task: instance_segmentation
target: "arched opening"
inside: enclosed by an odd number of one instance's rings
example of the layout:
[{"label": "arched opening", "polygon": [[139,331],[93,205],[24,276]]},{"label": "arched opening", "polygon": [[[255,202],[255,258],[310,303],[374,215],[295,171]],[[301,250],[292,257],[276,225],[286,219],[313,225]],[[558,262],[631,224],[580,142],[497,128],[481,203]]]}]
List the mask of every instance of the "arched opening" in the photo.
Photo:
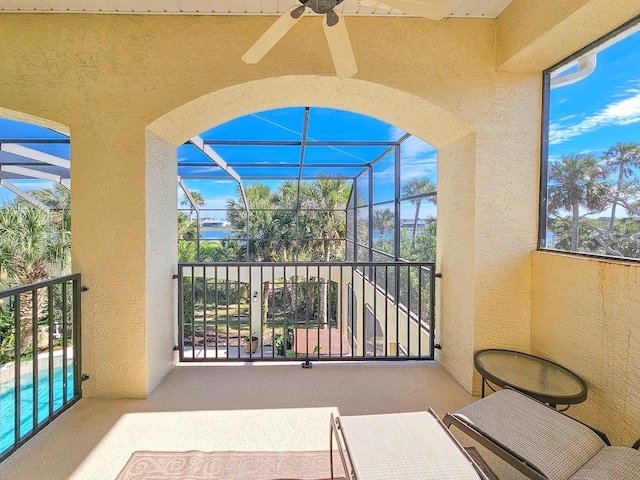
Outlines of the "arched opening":
[{"label": "arched opening", "polygon": [[[197,136],[210,126],[234,119],[243,113],[251,114],[264,108],[288,106],[299,109],[301,117],[315,109],[319,111],[330,108],[362,113],[410,127],[412,132],[420,132],[436,146],[452,144],[468,135],[471,130],[467,125],[434,104],[389,88],[367,82],[319,77],[283,77],[235,86],[207,95],[164,116],[149,126],[149,131],[174,144],[190,139],[190,144],[179,148],[179,175],[182,183],[197,180],[207,162],[223,176],[238,183],[238,204],[246,203],[246,192],[242,192],[242,175],[235,170],[240,170],[253,181],[258,180],[249,173],[258,167],[250,161],[229,160],[228,150],[241,145],[221,142],[208,135]],[[393,148],[380,152],[354,170],[350,177],[352,184],[351,201],[343,206],[345,231],[340,259],[357,263],[383,261],[387,258],[398,261],[402,258],[401,249],[416,251],[412,245],[419,226],[426,230],[428,214],[424,208],[422,222],[420,215],[420,203],[427,197],[420,191],[412,190],[412,174],[393,157],[402,155],[400,145],[413,137],[396,127],[397,137],[390,142],[398,147],[397,153]],[[399,285],[401,278],[408,283],[414,277],[417,286],[423,280],[420,273],[380,270],[371,264],[367,269],[368,278],[378,275],[382,278],[391,278],[395,288],[402,290]],[[218,208],[218,212],[208,217],[198,218],[197,227],[205,230],[228,227],[237,230],[237,225],[225,225],[229,220],[226,209]],[[292,260],[291,250],[303,251],[299,236],[294,246],[282,253],[272,246],[253,259],[284,260]],[[279,173],[278,180],[283,180],[283,171],[290,169],[289,177],[300,182],[303,178],[303,160],[296,163],[272,164],[270,169]],[[201,217],[201,213],[191,193],[199,188],[180,185],[184,196],[185,217]],[[376,177],[388,173],[391,168],[391,193],[387,199],[381,189],[376,190],[381,196],[375,199],[371,184],[376,183]],[[251,246],[260,241],[267,243],[269,239],[251,237],[250,222],[246,222],[243,246],[247,249],[246,258],[252,258]],[[180,149],[198,150],[208,157],[203,164],[181,153]],[[360,327],[364,336],[366,319],[372,317],[364,301],[360,301]],[[394,298],[405,298],[405,303],[413,301],[415,306],[422,305],[422,301],[406,292],[394,291]],[[390,211],[392,215],[393,233],[378,225]],[[189,274],[189,282],[206,284],[207,277]],[[205,350],[208,336],[205,316],[204,329],[199,329]],[[386,309],[385,303],[374,299],[368,303]],[[186,329],[195,332],[200,326],[196,322]],[[247,316],[251,316],[251,302],[247,299]],[[408,240],[401,245],[403,226]],[[365,294],[365,282],[360,281],[361,294]],[[393,351],[401,352],[397,338]],[[292,87],[302,84],[308,87],[301,90]],[[430,198],[435,205],[435,187]],[[211,239],[208,243],[224,243],[217,239]],[[183,319],[195,318],[193,314],[184,315]],[[425,287],[431,295],[431,287],[425,282]],[[431,245],[435,257],[435,239]],[[362,341],[361,355],[367,343]],[[262,292],[262,287],[248,289]],[[395,319],[403,316],[396,310]],[[341,164],[345,170],[353,165]],[[319,169],[315,167],[316,176],[320,177]],[[257,327],[259,323],[251,322],[251,327]],[[403,328],[395,327],[396,335]],[[226,150],[219,156],[217,149]],[[293,157],[301,157],[298,150]],[[435,167],[435,149],[432,161]],[[425,316],[434,317],[432,311]],[[405,213],[412,208],[411,216]],[[189,347],[198,341],[194,338]],[[420,338],[419,328],[415,338]],[[311,105],[305,109],[299,105]],[[196,240],[202,235],[199,230]],[[249,219],[251,212],[244,215]],[[366,198],[364,203],[358,198]]]}]

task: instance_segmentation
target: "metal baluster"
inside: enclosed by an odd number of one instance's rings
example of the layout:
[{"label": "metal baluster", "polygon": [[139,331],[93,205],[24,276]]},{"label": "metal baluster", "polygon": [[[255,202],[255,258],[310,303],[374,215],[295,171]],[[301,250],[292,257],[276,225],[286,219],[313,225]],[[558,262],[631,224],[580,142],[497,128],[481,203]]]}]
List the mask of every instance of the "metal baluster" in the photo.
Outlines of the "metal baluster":
[{"label": "metal baluster", "polygon": [[54,313],[53,308],[54,304],[53,291],[53,285],[49,285],[47,289],[48,291],[48,328],[49,332],[48,339],[48,365],[49,379],[48,392],[49,398],[48,402],[49,410],[49,416],[53,416],[54,390],[54,359],[53,355],[54,351],[53,341],[54,325]]},{"label": "metal baluster", "polygon": [[63,359],[62,364],[63,392],[63,405],[67,405],[68,391],[68,380],[67,376],[68,370],[68,351],[67,353],[68,345],[67,331],[68,317],[68,300],[67,281],[62,282],[62,296],[63,294],[62,303],[62,321]]},{"label": "metal baluster", "polygon": [[219,295],[218,272],[218,266],[214,266],[214,271],[215,296],[215,347],[216,345],[215,352],[215,359],[219,358],[219,310]]},{"label": "metal baluster", "polygon": [[20,354],[22,338],[21,337],[21,318],[20,313],[21,307],[20,294],[16,294],[14,297],[15,312],[14,310],[14,335],[15,339],[14,354],[15,363],[14,364],[14,400],[15,404],[14,419],[14,443],[18,443],[20,438],[21,398],[21,363]]},{"label": "metal baluster", "polygon": [[191,322],[191,339],[192,359],[196,360],[195,341],[195,267],[191,265],[191,280],[190,278],[191,286]]},{"label": "metal baluster", "polygon": [[32,349],[33,353],[32,368],[32,387],[33,389],[32,404],[33,411],[32,416],[32,428],[37,427],[38,423],[38,353],[38,314],[37,293],[37,289],[31,290],[32,298],[32,310],[31,314],[32,318]]},{"label": "metal baluster", "polygon": [[203,272],[202,276],[203,288],[203,353],[204,359],[208,359],[207,348],[207,287],[208,285],[206,269],[206,265],[202,265]]}]

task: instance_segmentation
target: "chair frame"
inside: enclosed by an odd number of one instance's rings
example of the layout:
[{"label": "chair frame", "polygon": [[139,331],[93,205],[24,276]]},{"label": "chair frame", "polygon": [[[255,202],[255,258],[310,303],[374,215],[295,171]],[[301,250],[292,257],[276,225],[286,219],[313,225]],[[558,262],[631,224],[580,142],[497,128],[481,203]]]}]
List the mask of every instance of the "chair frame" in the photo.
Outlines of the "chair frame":
[{"label": "chair frame", "polygon": [[[548,480],[548,478],[535,466],[503,444],[475,427],[472,423],[466,421],[460,416],[458,416],[454,413],[447,413],[443,420],[444,424],[449,428],[453,425],[509,464],[528,477],[534,480]],[[609,439],[605,433],[570,416],[569,418],[574,421],[582,424],[590,429],[600,437],[607,446],[611,446]],[[506,387],[506,389],[512,390],[524,395],[528,398],[539,403],[556,412],[568,417],[567,415],[546,404],[519,391],[510,387]],[[640,439],[631,447],[637,450],[640,450]]]}]

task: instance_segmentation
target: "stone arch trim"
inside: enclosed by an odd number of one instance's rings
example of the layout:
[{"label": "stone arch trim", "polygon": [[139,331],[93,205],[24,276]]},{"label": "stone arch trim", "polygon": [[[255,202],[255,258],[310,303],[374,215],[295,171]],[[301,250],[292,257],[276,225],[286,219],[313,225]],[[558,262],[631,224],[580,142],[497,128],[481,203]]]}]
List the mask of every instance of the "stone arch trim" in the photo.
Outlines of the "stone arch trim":
[{"label": "stone arch trim", "polygon": [[469,135],[474,130],[471,126],[441,107],[423,98],[381,84],[360,80],[318,76],[283,76],[242,83],[204,95],[169,112],[147,126],[150,131],[176,146],[212,127],[241,116],[260,111],[293,106],[313,106],[347,110],[375,117],[421,138],[437,148]]}]

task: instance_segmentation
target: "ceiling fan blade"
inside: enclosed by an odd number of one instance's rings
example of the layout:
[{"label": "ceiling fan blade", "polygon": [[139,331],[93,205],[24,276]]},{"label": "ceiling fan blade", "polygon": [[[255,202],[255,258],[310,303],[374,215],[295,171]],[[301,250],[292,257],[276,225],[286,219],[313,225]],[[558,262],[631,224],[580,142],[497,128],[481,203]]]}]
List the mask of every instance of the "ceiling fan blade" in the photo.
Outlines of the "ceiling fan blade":
[{"label": "ceiling fan blade", "polygon": [[241,58],[245,63],[252,64],[258,63],[271,48],[301,19],[305,8],[304,6],[294,6],[285,12],[276,21],[253,45]]},{"label": "ceiling fan blade", "polygon": [[338,18],[338,22],[330,26],[328,22],[329,16],[325,15],[323,21],[323,26],[336,72],[337,76],[341,78],[348,78],[353,76],[357,71],[357,66],[345,22],[342,13],[334,10],[333,12]]},{"label": "ceiling fan blade", "polygon": [[355,2],[361,5],[377,8],[390,9],[394,9],[399,10],[407,14],[438,20],[444,16],[451,7],[451,0],[363,0],[355,0]]}]

